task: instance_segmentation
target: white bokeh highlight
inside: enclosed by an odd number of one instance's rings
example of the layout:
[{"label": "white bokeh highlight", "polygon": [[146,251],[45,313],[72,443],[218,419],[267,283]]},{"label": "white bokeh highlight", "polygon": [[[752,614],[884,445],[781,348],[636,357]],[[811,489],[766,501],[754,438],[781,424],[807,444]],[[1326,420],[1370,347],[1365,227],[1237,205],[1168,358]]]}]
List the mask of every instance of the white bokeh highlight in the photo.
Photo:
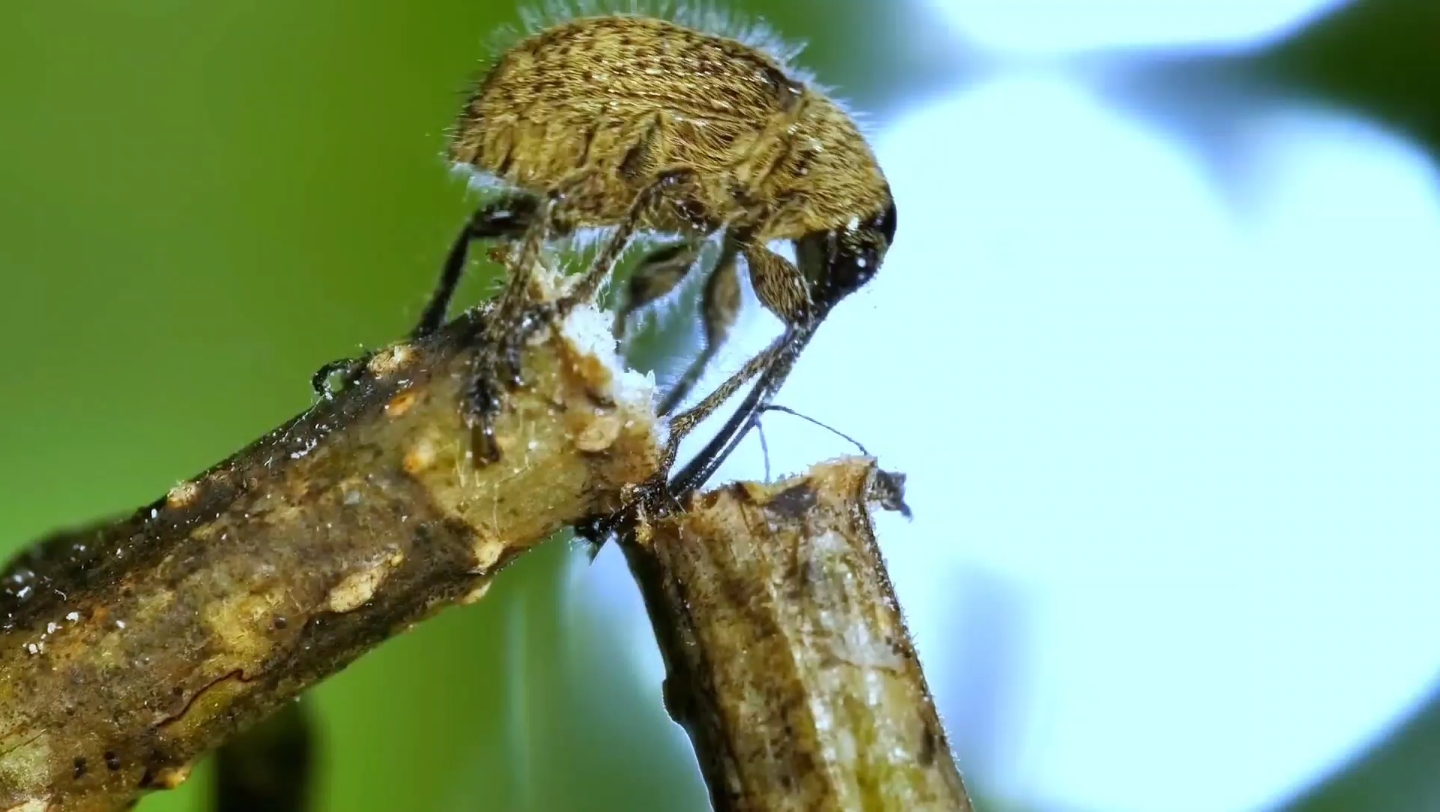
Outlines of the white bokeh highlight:
[{"label": "white bokeh highlight", "polygon": [[959,36],[975,46],[997,54],[1036,56],[1129,47],[1199,46],[1254,47],[1290,33],[1324,13],[1344,5],[1347,0],[917,0],[920,4],[945,19]]}]

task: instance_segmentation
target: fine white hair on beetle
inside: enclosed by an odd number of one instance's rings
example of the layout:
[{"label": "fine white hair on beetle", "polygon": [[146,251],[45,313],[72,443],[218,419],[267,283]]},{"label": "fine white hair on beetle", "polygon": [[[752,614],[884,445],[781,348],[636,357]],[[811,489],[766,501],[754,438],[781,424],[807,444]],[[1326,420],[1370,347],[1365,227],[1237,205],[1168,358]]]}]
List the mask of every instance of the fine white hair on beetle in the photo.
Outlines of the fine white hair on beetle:
[{"label": "fine white hair on beetle", "polygon": [[523,37],[571,19],[611,14],[646,16],[667,20],[709,34],[735,40],[768,56],[776,62],[789,77],[826,96],[851,118],[867,140],[872,140],[872,129],[863,111],[856,110],[837,94],[835,88],[818,81],[816,75],[798,62],[809,43],[803,39],[787,39],[762,19],[703,0],[544,0],[535,6],[525,7],[519,11],[521,22],[518,28],[512,26],[499,31],[488,44],[487,54],[497,55]]},{"label": "fine white hair on beetle", "polygon": [[[497,61],[524,39],[570,21],[609,16],[644,17],[670,21],[703,34],[730,39],[769,58],[789,78],[840,109],[857,128],[863,141],[871,141],[868,122],[827,87],[816,82],[812,74],[794,65],[806,45],[801,42],[787,42],[766,23],[716,5],[710,0],[537,0],[535,5],[518,9],[516,22],[493,31],[489,36],[476,73],[472,77],[465,95],[471,99],[482,92],[488,77]],[[617,226],[604,225],[581,227],[568,234],[552,237],[548,246],[552,260],[561,257],[572,260],[597,248],[611,237]],[[470,192],[486,198],[517,190],[513,183],[472,162],[446,162],[453,173],[464,179]],[[621,261],[626,261],[638,251],[651,249],[665,239],[664,235],[638,233],[622,253]],[[464,122],[458,120],[445,134],[452,142]],[[706,240],[718,246],[722,233],[715,232]],[[575,89],[579,93],[589,92],[583,87]],[[782,254],[790,253],[788,244]]]},{"label": "fine white hair on beetle", "polygon": [[498,31],[488,44],[487,53],[498,55],[519,39],[568,20],[611,14],[646,16],[670,21],[702,32],[735,40],[770,56],[794,79],[811,85],[814,76],[794,64],[806,46],[805,42],[786,40],[765,22],[703,0],[688,2],[681,0],[543,0],[535,5],[520,8],[520,26]]},{"label": "fine white hair on beetle", "polygon": [[[568,20],[613,14],[647,16],[670,21],[705,33],[732,39],[765,54],[775,61],[790,78],[825,96],[852,120],[866,141],[873,141],[874,128],[865,111],[854,108],[830,86],[818,82],[814,73],[796,63],[808,44],[802,40],[787,40],[761,19],[703,0],[542,0],[534,5],[519,8],[517,22],[498,26],[484,40],[482,61],[460,92],[467,96],[474,92],[500,55],[524,38]],[[481,193],[511,187],[502,181],[469,165],[451,165],[452,172],[466,179],[470,189]],[[444,129],[447,141],[455,136],[453,125]]]}]

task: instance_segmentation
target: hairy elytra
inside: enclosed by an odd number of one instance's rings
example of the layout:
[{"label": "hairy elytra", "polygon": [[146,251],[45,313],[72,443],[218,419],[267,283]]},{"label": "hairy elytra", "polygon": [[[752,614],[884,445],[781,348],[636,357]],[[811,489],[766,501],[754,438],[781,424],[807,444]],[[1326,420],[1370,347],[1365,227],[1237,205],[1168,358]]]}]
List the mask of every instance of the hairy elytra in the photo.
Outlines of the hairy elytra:
[{"label": "hairy elytra", "polygon": [[[448,157],[515,187],[539,192],[567,186],[567,205],[578,226],[608,226],[623,222],[636,195],[661,172],[687,168],[697,175],[691,206],[712,230],[738,220],[759,221],[755,240],[797,239],[814,232],[842,228],[853,219],[879,213],[890,204],[889,188],[870,148],[853,119],[837,103],[788,72],[774,57],[742,42],[655,18],[623,14],[570,19],[524,38],[502,53],[477,85],[457,122]],[[689,231],[696,216],[675,212],[672,205],[650,215],[646,226],[665,231]]]}]

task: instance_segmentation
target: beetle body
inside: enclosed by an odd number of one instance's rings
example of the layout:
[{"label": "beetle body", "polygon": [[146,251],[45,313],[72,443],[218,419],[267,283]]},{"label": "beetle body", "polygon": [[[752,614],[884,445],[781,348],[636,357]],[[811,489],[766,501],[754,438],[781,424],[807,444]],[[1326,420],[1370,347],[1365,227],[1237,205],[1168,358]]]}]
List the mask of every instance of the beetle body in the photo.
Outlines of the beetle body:
[{"label": "beetle body", "polygon": [[736,222],[753,224],[755,241],[796,240],[812,233],[840,229],[860,214],[880,213],[890,202],[886,181],[855,122],[836,102],[792,76],[770,55],[737,41],[654,18],[617,15],[572,19],[525,38],[503,53],[480,83],[461,116],[449,157],[517,188],[541,193],[566,188],[566,214],[576,227],[616,226],[627,217],[632,201],[663,172],[689,169],[696,178],[684,198],[646,213],[642,226],[663,232],[712,231]]},{"label": "beetle body", "polygon": [[[862,132],[842,106],[760,47],[665,20],[625,14],[584,16],[552,24],[503,49],[473,89],[453,131],[447,157],[505,192],[476,212],[451,248],[437,288],[412,335],[420,338],[439,329],[465,265],[469,241],[500,238],[518,246],[508,262],[511,274],[486,338],[488,360],[476,367],[468,416],[486,442],[477,444],[477,457],[497,459],[492,416],[502,407],[501,388],[520,384],[518,346],[537,325],[596,293],[612,272],[630,238],[643,229],[680,237],[641,259],[622,298],[614,330],[619,338],[628,313],[667,294],[690,272],[707,237],[723,232],[720,254],[708,273],[702,303],[706,345],[656,410],[669,416],[706,368],[737,317],[741,299],[738,275],[742,258],[758,300],[787,327],[784,334],[700,402],[672,418],[668,452],[672,458],[680,439],[757,374],[761,380],[704,455],[679,478],[687,484],[702,481],[768,404],[806,343],[833,306],[873,277],[894,237],[897,219],[890,189]],[[590,268],[556,307],[526,315],[531,269],[547,239],[592,229],[610,229],[610,236]],[[776,240],[792,243],[799,266],[770,249]]]}]

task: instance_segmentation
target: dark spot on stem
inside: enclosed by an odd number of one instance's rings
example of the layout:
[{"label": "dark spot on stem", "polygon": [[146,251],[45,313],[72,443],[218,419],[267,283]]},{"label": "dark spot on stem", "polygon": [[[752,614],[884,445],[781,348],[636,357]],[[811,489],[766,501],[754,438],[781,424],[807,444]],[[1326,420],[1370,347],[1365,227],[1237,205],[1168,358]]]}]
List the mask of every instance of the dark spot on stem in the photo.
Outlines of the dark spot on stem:
[{"label": "dark spot on stem", "polygon": [[802,482],[783,491],[772,498],[766,506],[767,510],[783,518],[794,520],[801,519],[817,502],[818,498],[810,483]]}]

